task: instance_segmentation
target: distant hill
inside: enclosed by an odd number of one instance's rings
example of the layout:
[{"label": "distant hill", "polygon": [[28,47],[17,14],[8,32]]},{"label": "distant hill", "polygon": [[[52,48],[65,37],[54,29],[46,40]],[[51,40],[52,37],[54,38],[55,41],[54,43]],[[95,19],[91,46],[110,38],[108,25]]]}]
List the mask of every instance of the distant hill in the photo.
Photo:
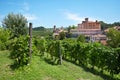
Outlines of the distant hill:
[{"label": "distant hill", "polygon": [[46,28],[42,26],[38,27],[33,28],[33,36],[35,37],[39,37],[52,36],[53,28]]},{"label": "distant hill", "polygon": [[39,27],[32,28],[34,29],[32,30],[39,31],[43,31],[47,29],[42,26]]}]

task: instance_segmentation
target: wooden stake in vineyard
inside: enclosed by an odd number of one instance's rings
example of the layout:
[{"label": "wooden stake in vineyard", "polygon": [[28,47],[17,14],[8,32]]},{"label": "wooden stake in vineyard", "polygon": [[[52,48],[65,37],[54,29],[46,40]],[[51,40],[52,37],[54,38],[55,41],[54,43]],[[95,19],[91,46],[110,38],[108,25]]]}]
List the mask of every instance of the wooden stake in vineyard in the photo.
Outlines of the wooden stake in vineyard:
[{"label": "wooden stake in vineyard", "polygon": [[32,50],[32,23],[29,23],[29,37],[30,35],[29,44],[29,52],[30,60],[31,62]]},{"label": "wooden stake in vineyard", "polygon": [[59,54],[60,66],[62,63],[62,58],[61,47],[61,43],[59,41]]}]

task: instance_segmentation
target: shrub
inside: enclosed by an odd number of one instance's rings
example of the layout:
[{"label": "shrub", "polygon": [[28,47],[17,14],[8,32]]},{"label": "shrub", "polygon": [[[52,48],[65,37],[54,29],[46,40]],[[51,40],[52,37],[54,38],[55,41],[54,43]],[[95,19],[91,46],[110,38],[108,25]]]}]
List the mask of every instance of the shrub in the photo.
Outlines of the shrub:
[{"label": "shrub", "polygon": [[23,66],[28,64],[30,58],[29,55],[29,42],[28,44],[29,37],[27,36],[28,37],[22,36],[18,37],[20,38],[16,38],[15,37],[14,42],[12,45],[12,49],[10,55],[10,56],[14,61],[14,65],[17,67],[21,67],[19,66],[23,67]]}]

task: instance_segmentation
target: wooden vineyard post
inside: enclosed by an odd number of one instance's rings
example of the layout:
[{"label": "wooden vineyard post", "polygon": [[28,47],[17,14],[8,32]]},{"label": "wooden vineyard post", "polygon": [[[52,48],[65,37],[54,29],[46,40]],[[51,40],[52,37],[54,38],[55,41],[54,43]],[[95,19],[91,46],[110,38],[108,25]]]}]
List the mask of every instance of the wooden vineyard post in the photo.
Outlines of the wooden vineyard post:
[{"label": "wooden vineyard post", "polygon": [[29,52],[30,60],[31,62],[32,50],[32,23],[29,23],[29,37],[30,35],[29,42]]},{"label": "wooden vineyard post", "polygon": [[59,54],[60,66],[62,63],[62,56],[61,49],[62,51],[61,47],[61,44],[59,40]]}]

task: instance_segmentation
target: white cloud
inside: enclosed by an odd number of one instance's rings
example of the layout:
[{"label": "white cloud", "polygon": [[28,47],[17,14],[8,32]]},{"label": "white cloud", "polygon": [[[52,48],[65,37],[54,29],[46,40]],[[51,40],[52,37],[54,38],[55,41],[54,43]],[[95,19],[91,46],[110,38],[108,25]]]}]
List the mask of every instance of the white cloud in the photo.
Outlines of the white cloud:
[{"label": "white cloud", "polygon": [[68,12],[64,12],[65,15],[67,19],[79,22],[83,20],[83,18],[79,17],[79,15],[75,13]]},{"label": "white cloud", "polygon": [[24,15],[27,19],[28,20],[36,20],[37,19],[36,15],[32,14],[24,14]]},{"label": "white cloud", "polygon": [[99,18],[94,18],[90,16],[81,16],[80,18],[79,14],[70,12],[67,10],[68,11],[64,11],[64,13],[65,17],[69,20],[72,20],[76,22],[77,23],[81,22],[85,20],[85,18],[89,18],[90,21],[94,21]]}]

